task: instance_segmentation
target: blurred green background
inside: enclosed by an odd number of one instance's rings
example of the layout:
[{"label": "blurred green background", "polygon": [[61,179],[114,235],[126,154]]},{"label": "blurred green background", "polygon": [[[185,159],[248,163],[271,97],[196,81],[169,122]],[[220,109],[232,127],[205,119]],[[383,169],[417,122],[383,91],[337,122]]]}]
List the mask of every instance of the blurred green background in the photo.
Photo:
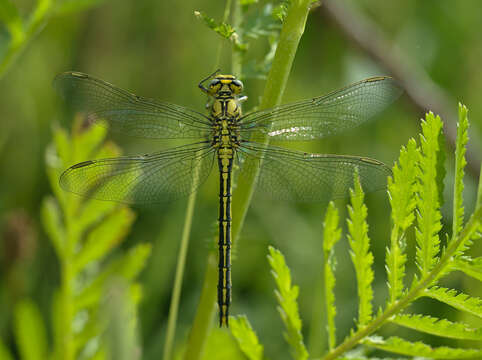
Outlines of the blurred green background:
[{"label": "blurred green background", "polygon": [[[51,191],[45,170],[45,149],[52,140],[52,128],[55,123],[69,129],[72,121],[51,85],[55,74],[69,70],[86,72],[138,94],[202,110],[207,99],[197,88],[198,81],[215,70],[216,52],[221,39],[193,16],[196,9],[220,20],[224,10],[224,2],[203,0],[195,1],[106,1],[84,11],[51,17],[45,27],[29,44],[0,81],[0,337],[13,348],[11,310],[16,302],[26,296],[33,298],[47,319],[50,312],[53,292],[60,282],[56,257],[40,221],[40,202]],[[319,331],[310,326],[321,313],[319,303],[322,245],[322,221],[325,209],[321,206],[254,200],[234,252],[232,314],[246,314],[271,358],[287,358],[273,290],[274,286],[266,258],[268,245],[272,244],[284,253],[295,283],[300,286],[299,304],[306,338],[314,350],[324,341]],[[339,1],[341,9],[346,6],[372,21],[393,46],[383,49],[387,54],[400,53],[449,95],[443,107],[455,113],[457,101],[465,103],[470,111],[471,128],[469,132],[475,156],[479,156],[482,121],[482,73],[480,66],[482,55],[482,2],[476,0],[454,1],[380,1],[373,0]],[[391,74],[386,65],[376,61],[338,26],[332,14],[322,6],[312,11],[294,63],[284,102],[320,95],[366,77]],[[161,354],[178,249],[187,201],[181,200],[154,210],[136,209],[137,219],[124,246],[145,242],[153,243],[153,251],[141,276],[144,296],[139,308],[139,327],[144,359],[157,359]],[[401,146],[417,135],[423,111],[405,95],[374,121],[344,135],[318,142],[286,145],[311,152],[352,154],[373,157],[392,166]],[[218,194],[217,178],[213,176],[198,194],[181,299],[177,336],[178,346],[185,342],[199,299],[207,256],[216,232]],[[370,231],[376,263],[375,305],[383,304],[386,294],[384,260],[390,224],[388,199],[384,191],[367,195]],[[345,237],[338,245],[337,289],[339,339],[346,335],[356,315],[356,301],[353,268],[348,255]],[[142,153],[172,146],[169,142],[142,141],[114,136],[113,140],[128,154]],[[245,112],[259,103],[264,83],[263,79],[244,79],[245,91],[249,98],[244,105]],[[476,171],[468,172],[465,195],[467,214],[474,208]],[[452,277],[450,286],[461,289],[468,288],[470,294],[481,297],[482,291],[465,278]],[[420,303],[419,311],[438,315],[447,309],[431,303]],[[27,16],[35,5],[34,0],[16,0],[22,16]],[[250,50],[250,57],[262,56],[268,44],[262,41]],[[5,27],[0,26],[0,55],[4,53],[8,35]],[[451,205],[449,199],[444,206],[445,220],[449,231]],[[221,65],[224,72],[230,72],[227,45]],[[344,201],[337,201],[343,217],[346,213]],[[448,155],[449,177],[453,157]],[[413,81],[424,80],[415,73]],[[455,117],[442,119],[454,123]]]}]

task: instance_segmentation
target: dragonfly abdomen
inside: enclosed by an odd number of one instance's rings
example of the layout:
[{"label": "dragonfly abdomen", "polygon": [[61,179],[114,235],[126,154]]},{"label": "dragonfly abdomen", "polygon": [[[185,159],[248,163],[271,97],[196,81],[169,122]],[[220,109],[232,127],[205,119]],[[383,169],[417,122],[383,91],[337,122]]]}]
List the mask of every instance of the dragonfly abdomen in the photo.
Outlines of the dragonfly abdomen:
[{"label": "dragonfly abdomen", "polygon": [[231,202],[232,192],[231,180],[233,157],[233,148],[222,146],[218,152],[218,163],[220,175],[220,191],[219,196],[220,200],[219,211],[219,237],[218,241],[219,251],[219,268],[218,291],[218,303],[220,314],[220,326],[228,326],[229,307],[231,303],[231,257]]}]

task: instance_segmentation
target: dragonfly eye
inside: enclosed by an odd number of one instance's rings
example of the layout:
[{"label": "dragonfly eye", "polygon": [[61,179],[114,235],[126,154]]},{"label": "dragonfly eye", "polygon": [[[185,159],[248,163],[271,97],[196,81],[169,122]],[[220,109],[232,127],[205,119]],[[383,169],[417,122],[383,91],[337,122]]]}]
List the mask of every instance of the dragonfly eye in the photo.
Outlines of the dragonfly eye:
[{"label": "dragonfly eye", "polygon": [[238,81],[237,79],[232,81],[232,89],[235,94],[238,94],[242,92],[243,88],[243,84],[239,79]]},{"label": "dragonfly eye", "polygon": [[209,88],[213,88],[218,85],[220,84],[220,80],[218,79],[213,79],[215,80],[211,80],[209,84]]}]

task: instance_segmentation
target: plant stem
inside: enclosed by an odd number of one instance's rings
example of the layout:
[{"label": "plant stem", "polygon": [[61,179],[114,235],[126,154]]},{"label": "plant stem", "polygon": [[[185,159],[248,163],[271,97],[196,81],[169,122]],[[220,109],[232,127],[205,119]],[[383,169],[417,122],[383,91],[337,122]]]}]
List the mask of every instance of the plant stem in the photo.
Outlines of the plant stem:
[{"label": "plant stem", "polygon": [[74,261],[73,248],[77,241],[73,228],[74,215],[69,211],[65,212],[66,220],[66,227],[67,233],[64,242],[63,255],[60,256],[61,262],[61,292],[60,303],[61,314],[57,316],[61,316],[60,325],[60,336],[57,353],[60,359],[67,360],[75,360],[75,353],[72,329],[74,314],[73,275],[74,271],[73,267]]},{"label": "plant stem", "polygon": [[196,360],[202,358],[208,334],[209,334],[212,326],[212,319],[215,313],[216,308],[215,304],[217,291],[216,290],[217,273],[218,271],[217,255],[215,251],[211,251],[208,256],[207,266],[200,300],[192,328],[189,335],[188,344],[184,357],[185,360]]},{"label": "plant stem", "polygon": [[[309,0],[293,0],[290,6],[282,27],[280,38],[273,61],[271,69],[268,75],[262,100],[260,105],[260,109],[265,109],[280,104],[300,39],[304,31],[311,1]],[[237,241],[253,194],[255,183],[259,170],[259,165],[256,170],[238,178],[238,186],[236,190],[236,197],[233,197],[233,243]],[[268,140],[266,136],[265,138],[259,141],[267,144]]]},{"label": "plant stem", "polygon": [[[188,202],[183,230],[176,269],[174,284],[170,305],[166,335],[166,339],[163,354],[163,360],[170,360],[171,358],[174,341],[180,298],[184,271],[189,242],[189,238],[196,199],[196,192],[192,192],[189,197]],[[197,174],[199,169],[198,165],[195,170],[196,173],[194,177],[197,178]]]}]

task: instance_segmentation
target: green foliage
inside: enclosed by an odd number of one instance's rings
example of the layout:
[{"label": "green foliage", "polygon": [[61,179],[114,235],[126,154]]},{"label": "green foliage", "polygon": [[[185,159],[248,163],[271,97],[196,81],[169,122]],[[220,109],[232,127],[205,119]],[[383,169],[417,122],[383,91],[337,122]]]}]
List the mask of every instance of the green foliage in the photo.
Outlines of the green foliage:
[{"label": "green foliage", "polygon": [[[123,254],[115,254],[114,250],[124,241],[134,220],[134,214],[129,208],[123,205],[81,198],[60,189],[58,180],[61,173],[66,167],[85,158],[118,155],[118,150],[111,144],[102,145],[107,130],[100,127],[92,127],[82,128],[80,121],[76,121],[71,139],[61,128],[54,129],[54,144],[49,147],[46,154],[47,172],[55,197],[50,196],[45,199],[41,209],[42,221],[59,261],[61,278],[60,290],[54,295],[53,308],[53,321],[54,347],[50,352],[47,345],[45,325],[35,304],[30,300],[25,300],[17,304],[15,311],[15,334],[21,358],[26,360],[51,358],[65,360],[76,359],[81,353],[84,358],[106,359],[111,358],[120,359],[119,355],[112,354],[106,342],[96,341],[106,328],[112,329],[107,333],[114,333],[116,341],[109,343],[119,349],[124,349],[123,354],[130,354],[126,349],[135,349],[135,321],[127,321],[123,308],[129,307],[130,319],[135,319],[135,309],[141,298],[140,285],[134,281],[144,266],[150,252],[150,246],[146,244],[134,246]],[[120,305],[114,301],[119,298],[109,285],[114,277],[121,278],[125,289],[120,297],[129,305]],[[113,330],[120,328],[122,335]],[[128,334],[119,339],[124,333]],[[110,292],[106,298],[106,291]]]},{"label": "green foliage", "polygon": [[0,79],[5,74],[8,69],[22,52],[29,43],[46,25],[51,17],[84,10],[98,4],[104,0],[38,0],[32,11],[25,20],[21,17],[16,4],[10,0],[0,0],[0,22],[4,24],[9,34],[9,38],[5,47],[6,51],[0,55]]},{"label": "green foliage", "polygon": [[334,252],[334,247],[341,237],[341,230],[339,227],[339,214],[333,202],[330,202],[325,216],[324,227],[323,245],[324,255],[325,300],[326,306],[326,313],[328,337],[328,344],[330,349],[334,348],[336,344],[336,330],[335,319],[336,313],[334,289],[336,281],[334,273],[336,268],[336,260]]},{"label": "green foliage", "polygon": [[[289,1],[276,1],[260,2],[252,0],[240,1],[239,16],[243,20],[238,23],[231,25],[225,21],[219,22],[210,17],[201,11],[196,11],[195,16],[202,21],[205,25],[223,38],[229,40],[233,45],[233,51],[243,58],[240,60],[245,64],[243,68],[242,74],[237,74],[238,77],[245,78],[254,78],[265,79],[270,69],[278,43],[282,23],[287,13],[289,6]],[[261,40],[266,41],[268,45],[265,50],[264,54],[248,61],[245,57],[248,51],[254,44]]]},{"label": "green foliage", "polygon": [[367,208],[363,202],[364,198],[363,193],[358,175],[355,173],[355,189],[350,191],[351,196],[351,204],[348,208],[349,215],[348,224],[349,233],[348,238],[351,249],[350,255],[354,265],[357,281],[357,287],[359,299],[358,324],[359,328],[364,326],[372,319],[372,304],[373,294],[372,283],[374,278],[374,274],[372,269],[373,261],[373,255],[370,251],[370,241],[368,237],[368,225],[366,221],[367,213]]},{"label": "green foliage", "polygon": [[237,342],[239,347],[246,357],[251,360],[259,360],[263,359],[263,346],[260,344],[256,334],[252,328],[248,320],[245,316],[236,317],[230,318],[230,325],[231,333],[235,338]]},{"label": "green foliage", "polygon": [[[440,246],[442,190],[445,171],[441,166],[445,156],[443,152],[442,121],[429,112],[423,122],[419,147],[412,138],[401,150],[399,159],[393,168],[393,176],[388,179],[388,189],[392,208],[390,244],[386,254],[389,297],[384,308],[373,314],[371,304],[373,293],[371,286],[373,279],[373,256],[369,247],[367,212],[359,179],[355,176],[354,189],[351,193],[351,204],[348,208],[349,215],[347,236],[351,247],[351,257],[355,266],[359,299],[359,319],[357,329],[352,329],[350,335],[340,343],[336,344],[334,319],[336,312],[334,292],[335,276],[334,246],[342,234],[338,225],[338,213],[332,202],[328,208],[324,223],[325,287],[325,296],[329,350],[322,358],[323,360],[346,359],[368,359],[366,347],[390,352],[396,355],[440,359],[482,358],[482,349],[449,346],[433,347],[420,341],[411,341],[396,337],[382,338],[379,333],[381,326],[390,323],[424,333],[450,339],[482,341],[482,331],[480,327],[423,314],[404,312],[411,304],[421,297],[428,297],[466,314],[482,318],[482,299],[449,288],[441,287],[439,281],[456,269],[482,282],[482,258],[471,259],[466,253],[476,239],[480,239],[482,224],[482,205],[479,199],[474,212],[464,225],[462,194],[465,162],[463,149],[467,143],[468,120],[466,107],[459,105],[459,130],[456,153],[456,168],[454,186],[454,195],[459,198],[454,202],[454,223],[453,236],[441,250]],[[269,259],[278,288],[276,295],[280,305],[279,309],[288,331],[285,335],[292,347],[294,343],[302,344],[301,327],[297,304],[298,288],[291,286],[290,272],[285,263],[284,257],[271,247]],[[416,253],[413,260],[419,270],[408,289],[404,284],[405,266],[409,259],[406,253],[406,233],[415,222],[416,217]],[[482,187],[480,178],[478,200]],[[293,351],[293,357],[297,358],[298,354]],[[350,351],[358,346],[358,350]],[[305,349],[303,355],[308,356]]]},{"label": "green foliage", "polygon": [[426,117],[426,121],[422,121],[422,133],[420,136],[421,148],[418,164],[416,171],[417,175],[417,189],[416,193],[417,209],[417,225],[416,232],[417,248],[416,252],[417,264],[422,276],[426,275],[435,265],[438,259],[437,256],[440,250],[440,241],[438,233],[442,227],[440,210],[441,202],[441,196],[443,189],[439,180],[439,165],[443,156],[443,144],[441,144],[442,122],[439,116],[435,117],[432,113],[428,113]]},{"label": "green foliage", "polygon": [[433,359],[455,359],[476,358],[482,356],[482,351],[479,349],[467,349],[443,347],[434,348],[421,342],[410,342],[397,337],[391,337],[386,339],[376,336],[366,338],[364,343],[372,347],[382,350],[415,357],[421,357]]},{"label": "green foliage", "polygon": [[44,360],[47,356],[47,342],[46,331],[42,317],[38,308],[31,300],[24,300],[15,305],[15,335],[20,355],[23,360]]},{"label": "green foliage", "polygon": [[[464,186],[463,181],[464,173],[464,169],[467,163],[465,157],[466,147],[468,140],[468,109],[463,105],[459,103],[459,117],[455,156],[455,171],[456,173],[455,178],[456,182],[454,186],[454,201],[453,212],[452,239],[455,239],[462,229],[462,226],[464,218],[463,193]],[[459,249],[461,254],[465,249]]]},{"label": "green foliage", "polygon": [[268,258],[277,287],[275,294],[279,305],[278,310],[285,326],[286,331],[284,335],[291,347],[291,351],[294,359],[308,359],[308,353],[303,342],[303,338],[301,332],[301,320],[299,316],[298,305],[296,300],[299,293],[299,288],[292,285],[290,271],[286,264],[284,257],[281,252],[269,246],[269,254]]},{"label": "green foliage", "polygon": [[415,175],[416,163],[416,159],[420,156],[415,142],[412,138],[408,143],[407,147],[402,147],[400,152],[399,163],[396,163],[393,168],[393,176],[388,178],[388,191],[390,202],[392,209],[392,218],[393,224],[390,239],[390,247],[387,247],[386,262],[386,267],[388,280],[389,296],[389,301],[392,303],[398,299],[402,294],[404,286],[403,280],[405,276],[405,265],[407,258],[405,253],[406,243],[405,232],[413,224],[415,217],[414,212],[416,204],[415,193],[416,179]]},{"label": "green foliage", "polygon": [[416,314],[402,314],[394,317],[391,321],[398,325],[422,332],[442,337],[469,340],[482,340],[482,328],[474,329],[469,326],[469,325],[457,322],[452,322],[445,319],[441,319],[426,315]]}]

